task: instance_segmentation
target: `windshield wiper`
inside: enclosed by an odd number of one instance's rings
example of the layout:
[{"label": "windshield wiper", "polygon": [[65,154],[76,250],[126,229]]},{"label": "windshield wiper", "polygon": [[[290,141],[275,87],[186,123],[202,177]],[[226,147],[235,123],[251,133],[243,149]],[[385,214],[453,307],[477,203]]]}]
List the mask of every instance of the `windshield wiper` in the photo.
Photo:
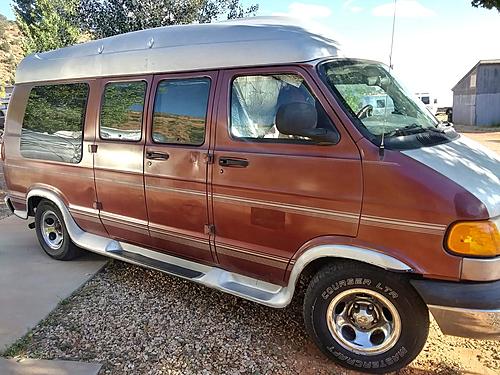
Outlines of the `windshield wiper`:
[{"label": "windshield wiper", "polygon": [[451,130],[454,130],[453,124],[447,121],[443,121],[445,122],[439,122],[436,127],[432,127],[425,129],[434,132],[441,133],[445,133]]},{"label": "windshield wiper", "polygon": [[398,128],[386,134],[386,135],[393,136],[402,136],[414,134],[421,133],[426,131],[423,127],[415,123],[414,124],[408,125],[402,128]]}]

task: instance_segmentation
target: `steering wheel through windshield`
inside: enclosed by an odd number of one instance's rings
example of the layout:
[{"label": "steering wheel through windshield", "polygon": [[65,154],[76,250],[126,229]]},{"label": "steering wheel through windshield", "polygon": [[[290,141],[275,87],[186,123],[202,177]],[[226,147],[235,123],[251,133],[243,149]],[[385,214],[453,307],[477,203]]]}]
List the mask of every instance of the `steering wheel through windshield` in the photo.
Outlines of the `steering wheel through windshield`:
[{"label": "steering wheel through windshield", "polygon": [[367,116],[371,116],[373,112],[373,106],[370,104],[366,105],[357,112],[357,117],[360,119],[366,118]]}]

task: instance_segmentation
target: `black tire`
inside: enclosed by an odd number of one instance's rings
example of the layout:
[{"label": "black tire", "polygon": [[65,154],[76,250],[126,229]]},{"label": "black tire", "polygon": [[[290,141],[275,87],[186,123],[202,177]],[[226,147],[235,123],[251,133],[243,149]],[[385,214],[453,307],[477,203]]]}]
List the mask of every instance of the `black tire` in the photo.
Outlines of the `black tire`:
[{"label": "black tire", "polygon": [[[35,229],[38,240],[43,250],[52,258],[65,261],[74,259],[81,255],[82,250],[72,242],[63,219],[63,216],[57,206],[53,203],[47,200],[43,200],[37,205],[35,212]],[[54,221],[54,227],[56,228],[53,233],[44,235],[42,232],[44,225],[42,221],[44,220],[48,222]],[[55,246],[55,242],[50,240],[50,234],[57,238],[56,232],[61,234],[61,240]]]},{"label": "black tire", "polygon": [[[421,351],[427,339],[429,327],[429,311],[421,298],[409,283],[405,275],[390,272],[362,263],[341,261],[326,265],[318,271],[311,281],[306,292],[304,303],[304,317],[306,330],[319,348],[329,357],[344,367],[370,373],[385,373],[398,370],[409,364]],[[366,328],[367,333],[377,325],[373,323],[383,324],[376,319],[368,323],[364,320],[356,322],[355,318],[367,319],[359,316],[360,306],[355,301],[368,305],[362,309],[364,313],[373,314],[373,306],[385,306],[383,301],[390,302],[391,308],[398,313],[394,318],[388,309],[375,309],[382,312],[383,316],[379,314],[379,320],[387,324],[400,327],[400,330],[393,328],[394,336],[380,335],[380,331],[376,332],[379,337],[367,334],[370,341],[366,347],[380,345],[378,342],[373,343],[372,339],[375,338],[383,344],[387,343],[393,346],[381,346],[378,352],[367,353],[363,347],[355,343],[356,332],[352,327],[359,329],[360,338]],[[327,319],[328,309],[331,303],[335,309],[330,308],[333,317],[330,321],[331,331]],[[342,298],[354,298],[349,302],[343,302]],[[381,304],[370,305],[370,301],[377,301]],[[371,325],[359,328],[358,323]],[[351,320],[342,320],[347,315]],[[364,291],[369,294],[364,294],[358,291]],[[371,314],[368,319],[373,319]]]}]

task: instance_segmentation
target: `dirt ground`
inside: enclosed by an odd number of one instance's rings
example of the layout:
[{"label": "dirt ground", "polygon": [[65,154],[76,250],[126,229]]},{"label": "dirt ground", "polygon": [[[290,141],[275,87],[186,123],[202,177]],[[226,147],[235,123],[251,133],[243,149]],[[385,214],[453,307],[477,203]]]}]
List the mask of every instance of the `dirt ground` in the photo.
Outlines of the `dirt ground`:
[{"label": "dirt ground", "polygon": [[481,143],[500,154],[500,127],[490,128],[481,128],[470,126],[465,126],[455,125],[456,129],[463,134]]}]

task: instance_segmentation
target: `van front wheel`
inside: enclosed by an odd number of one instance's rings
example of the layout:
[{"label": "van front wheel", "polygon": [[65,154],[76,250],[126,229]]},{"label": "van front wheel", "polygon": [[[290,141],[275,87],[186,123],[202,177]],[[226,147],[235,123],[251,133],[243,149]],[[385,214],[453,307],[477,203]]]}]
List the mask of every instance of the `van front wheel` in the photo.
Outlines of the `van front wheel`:
[{"label": "van front wheel", "polygon": [[393,274],[371,266],[359,263],[341,261],[337,264],[330,264],[320,269],[309,284],[304,301],[304,316],[306,329],[319,348],[328,356],[344,367],[371,373],[385,373],[399,370],[411,362],[421,351],[426,341],[429,327],[429,314],[425,304],[403,275]]},{"label": "van front wheel", "polygon": [[35,228],[38,240],[44,251],[51,257],[58,260],[71,260],[77,257],[81,254],[81,250],[72,242],[67,231],[61,212],[55,204],[49,201],[45,200],[38,204],[35,211]]}]

